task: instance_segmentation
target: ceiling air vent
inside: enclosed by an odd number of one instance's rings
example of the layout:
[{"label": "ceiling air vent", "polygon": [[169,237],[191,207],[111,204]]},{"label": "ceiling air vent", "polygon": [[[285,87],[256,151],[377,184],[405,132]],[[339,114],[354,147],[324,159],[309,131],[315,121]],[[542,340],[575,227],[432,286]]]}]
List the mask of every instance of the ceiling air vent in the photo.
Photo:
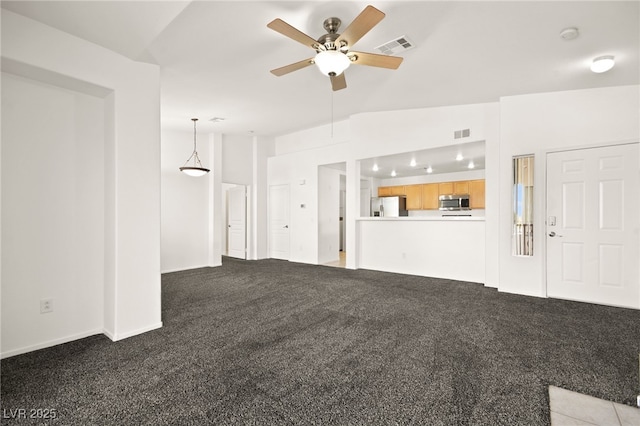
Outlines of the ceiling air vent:
[{"label": "ceiling air vent", "polygon": [[454,139],[456,139],[465,138],[470,136],[470,129],[465,129],[461,130],[458,130],[454,131]]},{"label": "ceiling air vent", "polygon": [[415,46],[413,42],[409,40],[406,36],[402,36],[398,38],[383,44],[375,48],[375,49],[379,51],[385,55],[394,55],[412,48]]}]

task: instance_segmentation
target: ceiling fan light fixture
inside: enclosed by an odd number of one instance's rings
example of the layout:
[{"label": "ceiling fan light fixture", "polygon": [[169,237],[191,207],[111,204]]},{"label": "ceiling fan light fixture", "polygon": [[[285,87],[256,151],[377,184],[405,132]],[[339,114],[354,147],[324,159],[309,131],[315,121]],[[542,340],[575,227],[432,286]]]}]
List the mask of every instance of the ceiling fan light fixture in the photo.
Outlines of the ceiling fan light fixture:
[{"label": "ceiling fan light fixture", "polygon": [[320,51],[315,57],[314,61],[320,71],[327,76],[336,76],[342,74],[349,66],[351,62],[349,58],[342,52],[335,50]]}]

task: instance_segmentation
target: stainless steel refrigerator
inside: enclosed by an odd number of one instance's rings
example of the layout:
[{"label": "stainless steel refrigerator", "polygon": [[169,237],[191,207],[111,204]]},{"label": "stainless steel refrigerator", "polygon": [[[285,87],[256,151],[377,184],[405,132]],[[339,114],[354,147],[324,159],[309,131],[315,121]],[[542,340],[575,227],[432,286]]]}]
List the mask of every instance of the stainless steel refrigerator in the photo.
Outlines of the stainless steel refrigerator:
[{"label": "stainless steel refrigerator", "polygon": [[371,216],[392,217],[408,216],[408,212],[406,209],[406,196],[390,196],[386,197],[371,197]]}]

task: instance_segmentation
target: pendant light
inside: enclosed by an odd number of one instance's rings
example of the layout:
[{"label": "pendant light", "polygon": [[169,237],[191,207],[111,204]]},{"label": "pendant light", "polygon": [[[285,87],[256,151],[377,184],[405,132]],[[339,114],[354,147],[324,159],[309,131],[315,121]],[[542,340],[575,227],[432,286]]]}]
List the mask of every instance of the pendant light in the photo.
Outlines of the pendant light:
[{"label": "pendant light", "polygon": [[[182,167],[180,167],[180,171],[190,176],[195,177],[203,176],[211,170],[203,167],[198,155],[196,147],[196,123],[198,120],[198,118],[192,118],[194,125],[194,149],[191,155]],[[192,165],[188,164],[192,161]]]}]

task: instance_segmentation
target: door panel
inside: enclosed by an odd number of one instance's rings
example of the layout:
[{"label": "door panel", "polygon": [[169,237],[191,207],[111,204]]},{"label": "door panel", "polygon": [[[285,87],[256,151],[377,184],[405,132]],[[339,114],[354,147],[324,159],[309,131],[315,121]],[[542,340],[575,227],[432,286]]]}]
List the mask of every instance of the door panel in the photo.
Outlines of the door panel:
[{"label": "door panel", "polygon": [[289,260],[289,247],[290,243],[289,236],[290,232],[289,227],[289,185],[272,185],[269,189],[269,224],[270,228],[269,237],[269,254],[271,258]]},{"label": "door panel", "polygon": [[237,258],[246,259],[246,186],[238,186],[228,190],[228,207],[229,211],[228,216],[228,235],[227,239],[228,247],[228,256]]},{"label": "door panel", "polygon": [[640,308],[639,257],[639,236],[640,220],[638,216],[640,184],[638,171],[640,165],[638,143],[554,153],[547,154],[547,296],[610,305]]}]

